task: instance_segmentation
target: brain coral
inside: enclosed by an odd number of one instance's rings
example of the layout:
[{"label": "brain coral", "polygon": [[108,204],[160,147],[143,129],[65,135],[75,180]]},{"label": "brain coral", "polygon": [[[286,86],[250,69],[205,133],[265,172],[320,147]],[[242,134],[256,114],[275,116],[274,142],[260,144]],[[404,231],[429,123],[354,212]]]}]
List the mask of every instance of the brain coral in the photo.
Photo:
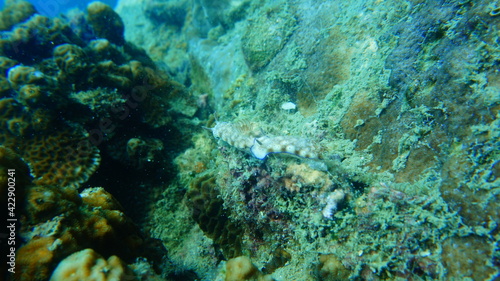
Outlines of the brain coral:
[{"label": "brain coral", "polygon": [[88,64],[86,55],[82,48],[76,45],[72,44],[62,44],[53,49],[53,54],[54,60],[61,71],[60,74],[67,76],[74,76],[75,79],[77,75],[82,75],[84,71],[88,71]]}]

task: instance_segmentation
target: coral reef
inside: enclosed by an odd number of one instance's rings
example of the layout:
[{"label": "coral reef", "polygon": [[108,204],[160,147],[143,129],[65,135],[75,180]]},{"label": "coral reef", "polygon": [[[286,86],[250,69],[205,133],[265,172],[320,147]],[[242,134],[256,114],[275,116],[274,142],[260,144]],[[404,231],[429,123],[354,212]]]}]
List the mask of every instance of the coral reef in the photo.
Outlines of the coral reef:
[{"label": "coral reef", "polygon": [[[162,167],[169,157],[158,136],[165,137],[164,130],[175,131],[171,116],[192,116],[196,100],[188,95],[183,86],[174,82],[164,73],[158,70],[143,50],[124,40],[123,23],[118,15],[108,6],[99,2],[91,3],[87,15],[76,13],[54,18],[50,18],[37,14],[29,3],[10,0],[2,14],[2,34],[0,42],[0,164],[2,169],[16,169],[18,183],[16,187],[17,213],[20,225],[16,247],[16,272],[9,280],[48,280],[59,262],[60,268],[53,275],[53,280],[65,280],[79,274],[87,275],[84,264],[71,268],[75,256],[62,260],[76,252],[89,248],[75,257],[92,256],[85,262],[96,262],[95,274],[109,269],[107,279],[126,278],[120,270],[140,256],[150,266],[147,271],[143,265],[137,276],[154,276],[166,254],[164,248],[139,229],[125,213],[124,207],[104,188],[88,188],[78,191],[102,167],[100,175],[116,174],[122,167],[114,162],[101,165],[101,159],[113,159],[114,148],[120,146],[121,155],[126,155],[129,148],[130,157],[119,158],[135,171],[144,169],[145,162]],[[140,136],[145,132],[152,137],[145,138],[145,145],[134,148],[127,147],[132,131]],[[137,186],[135,181],[122,186],[119,182],[109,188],[126,190],[128,186]],[[184,106],[170,107],[174,96],[177,103],[183,102]],[[89,251],[99,252],[103,258]],[[141,128],[140,132],[129,128]]]},{"label": "coral reef", "polygon": [[[86,181],[97,168],[100,160],[99,150],[90,141],[87,134],[80,129],[73,129],[66,125],[56,126],[57,122],[51,122],[51,118],[45,110],[39,109],[32,112],[24,110],[24,106],[13,99],[5,98],[0,101],[0,127],[2,143],[6,146],[14,150],[29,163],[36,184],[58,185],[62,187],[71,186],[77,186]],[[51,128],[49,124],[56,127]]]},{"label": "coral reef", "polygon": [[93,250],[91,249],[85,249],[71,254],[60,262],[50,277],[50,281],[69,280],[120,280],[137,280],[132,271],[118,256],[110,256],[107,260]]},{"label": "coral reef", "polygon": [[27,203],[23,210],[23,225],[20,232],[27,241],[17,252],[19,269],[16,273],[16,280],[32,280],[30,276],[39,276],[40,280],[48,278],[54,268],[65,256],[88,247],[108,256],[115,254],[129,261],[134,257],[148,254],[141,250],[146,244],[137,227],[125,216],[119,203],[108,193],[101,188],[86,189],[79,194],[73,189],[69,188],[63,189],[45,185],[33,185],[27,189],[26,199]]},{"label": "coral reef", "polygon": [[[36,183],[32,182],[28,167],[21,158],[8,148],[0,147],[0,169],[15,169],[16,183],[15,187],[16,203],[16,214],[21,226],[18,230],[19,236],[17,243],[15,280],[34,280],[33,275],[38,280],[48,280],[53,270],[62,259],[71,254],[89,247],[109,257],[114,254],[129,262],[136,257],[141,256],[156,260],[153,256],[155,251],[148,250],[149,244],[132,221],[124,214],[121,205],[107,192],[102,188],[89,188],[84,190],[79,194],[74,188]],[[119,266],[116,257],[107,261]],[[1,181],[5,181],[2,176]]]},{"label": "coral reef", "polygon": [[256,18],[250,20],[242,39],[242,52],[249,66],[252,71],[257,71],[268,64],[284,46],[293,31],[296,24],[296,19],[291,11],[289,7],[276,4],[276,7],[266,7],[266,10],[256,15]]},{"label": "coral reef", "polygon": [[[104,3],[94,2],[88,6],[87,14],[74,12],[57,18],[49,18],[35,13],[30,17],[13,16],[10,29],[3,31],[0,41],[0,89],[0,127],[2,144],[14,150],[28,162],[37,184],[78,187],[89,179],[98,168],[102,158],[117,160],[132,169],[138,170],[164,167],[171,156],[163,148],[166,143],[158,137],[176,141],[180,138],[166,136],[166,130],[174,137],[184,118],[193,116],[197,110],[195,98],[188,93],[183,86],[171,80],[168,75],[159,70],[143,50],[124,40],[123,22],[116,12]],[[127,146],[127,141],[147,133],[146,145],[137,152]],[[112,173],[112,168],[104,167],[103,171]],[[180,148],[184,143],[181,139],[176,145]],[[17,1],[14,5],[21,5],[22,1]]]},{"label": "coral reef", "polygon": [[36,11],[33,5],[30,2],[11,0],[5,1],[5,5],[4,9],[0,13],[0,31],[8,30],[14,25],[25,20],[34,14]]},{"label": "coral reef", "polygon": [[[486,1],[318,1],[218,1],[194,1],[191,9],[185,9],[187,1],[139,3],[122,0],[117,8],[128,28],[127,36],[146,48],[153,58],[198,97],[201,110],[194,114],[212,133],[180,129],[192,136],[192,147],[181,152],[174,162],[179,175],[163,197],[180,198],[186,188],[186,205],[165,199],[169,207],[154,206],[164,216],[200,226],[207,237],[190,244],[194,231],[178,232],[185,247],[181,249],[164,242],[178,258],[192,247],[209,247],[205,253],[213,257],[192,260],[185,266],[177,259],[176,266],[196,271],[198,276],[210,276],[216,269],[212,261],[220,256],[206,241],[215,241],[216,248],[241,250],[260,270],[269,267],[273,277],[290,280],[430,280],[470,278],[481,280],[496,278],[500,272],[498,258],[498,146],[499,89],[498,62],[498,7]],[[269,140],[279,144],[282,140],[271,136],[302,136],[292,141],[312,147],[314,143],[321,147],[321,158],[316,160],[271,154]],[[223,221],[237,224],[240,243],[222,245],[206,227]],[[180,224],[157,219],[160,215],[152,215],[156,222],[172,228]],[[273,151],[294,152],[294,147],[275,146]],[[254,155],[267,161],[261,161],[242,152],[261,147],[262,151],[254,149]],[[158,230],[154,234],[164,241],[172,238]],[[181,11],[179,19],[170,16],[177,8]],[[290,258],[281,258],[280,250],[290,254]],[[212,136],[224,142],[208,142]],[[143,33],[159,34],[145,39]],[[218,116],[208,116],[213,110]]]},{"label": "coral reef", "polygon": [[[23,247],[18,248],[19,281],[35,275],[47,280],[59,263],[67,269],[64,259],[80,251],[102,266],[131,264],[138,279],[157,270],[165,279],[182,280],[396,280],[499,279],[499,190],[500,90],[498,35],[499,26],[498,7],[488,1],[289,1],[207,0],[145,1],[121,0],[116,11],[98,1],[89,5],[86,13],[75,13],[52,19],[37,14],[29,4],[8,1],[0,26],[0,144],[0,167],[19,169]],[[124,214],[131,209],[146,235]],[[106,187],[77,190],[85,185]]]}]

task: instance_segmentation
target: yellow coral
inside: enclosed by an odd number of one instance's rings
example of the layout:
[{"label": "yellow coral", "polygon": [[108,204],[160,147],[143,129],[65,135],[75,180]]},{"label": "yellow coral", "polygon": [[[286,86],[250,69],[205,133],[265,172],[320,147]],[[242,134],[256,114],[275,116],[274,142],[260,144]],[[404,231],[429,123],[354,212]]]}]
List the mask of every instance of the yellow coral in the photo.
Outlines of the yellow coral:
[{"label": "yellow coral", "polygon": [[109,193],[101,187],[97,187],[93,188],[88,188],[82,191],[80,194],[83,202],[88,205],[93,207],[97,207],[108,210],[121,210],[123,209],[119,202]]},{"label": "yellow coral", "polygon": [[7,76],[7,72],[9,68],[13,67],[19,63],[7,57],[1,56],[0,57],[0,75]]},{"label": "yellow coral", "polygon": [[259,271],[259,270],[251,261],[249,257],[243,256],[238,256],[240,257],[233,258],[227,261],[226,266],[226,272],[225,281],[243,281],[247,280],[258,281],[269,281],[274,280],[270,276],[266,275]]},{"label": "yellow coral", "polygon": [[65,213],[69,213],[75,210],[80,203],[80,199],[75,189],[63,189],[53,186],[33,186],[28,188],[26,197],[25,212],[27,213],[26,220],[29,223],[35,223],[48,220],[55,216]]},{"label": "yellow coral", "polygon": [[35,275],[38,280],[46,280],[50,275],[50,265],[54,260],[54,252],[48,248],[57,240],[53,237],[39,237],[31,240],[20,248],[19,249],[16,254],[17,258],[16,262],[19,268],[15,273],[16,280],[32,280]]},{"label": "yellow coral", "polygon": [[115,281],[124,280],[137,280],[133,273],[121,259],[116,256],[111,256],[106,260],[98,253],[91,249],[87,249],[74,253],[62,260],[54,271],[49,281],[77,281],[81,280],[94,281],[102,281],[111,280]]},{"label": "yellow coral", "polygon": [[7,128],[10,133],[16,136],[24,136],[29,126],[29,125],[24,118],[20,117],[16,117],[11,119],[7,121]]}]

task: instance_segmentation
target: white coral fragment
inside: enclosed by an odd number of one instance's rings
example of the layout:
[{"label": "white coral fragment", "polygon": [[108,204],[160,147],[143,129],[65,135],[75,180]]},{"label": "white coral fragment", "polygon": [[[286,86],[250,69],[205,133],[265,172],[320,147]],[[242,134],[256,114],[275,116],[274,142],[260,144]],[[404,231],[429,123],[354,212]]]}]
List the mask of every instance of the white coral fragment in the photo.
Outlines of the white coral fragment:
[{"label": "white coral fragment", "polygon": [[326,206],[323,208],[322,213],[324,218],[331,219],[333,215],[338,210],[339,206],[344,200],[346,196],[345,190],[339,189],[334,190],[336,191],[330,192],[326,198]]}]

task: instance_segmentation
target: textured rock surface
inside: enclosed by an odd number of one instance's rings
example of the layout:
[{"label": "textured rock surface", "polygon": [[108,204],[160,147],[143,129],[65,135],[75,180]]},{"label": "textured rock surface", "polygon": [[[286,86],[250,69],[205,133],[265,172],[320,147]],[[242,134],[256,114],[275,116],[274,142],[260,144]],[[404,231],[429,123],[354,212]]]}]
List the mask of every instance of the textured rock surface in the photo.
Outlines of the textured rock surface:
[{"label": "textured rock surface", "polygon": [[[500,23],[498,7],[488,1],[294,1],[204,0],[148,1],[122,0],[115,12],[100,4],[92,4],[88,13],[75,13],[65,18],[51,19],[30,13],[12,14],[0,38],[0,119],[2,144],[32,162],[31,172],[38,184],[26,191],[27,224],[33,231],[22,230],[29,242],[23,245],[25,268],[48,276],[58,262],[73,252],[86,248],[83,237],[94,237],[92,248],[107,258],[118,253],[137,257],[133,250],[142,240],[120,236],[121,232],[136,233],[120,207],[132,209],[144,232],[156,238],[155,250],[165,246],[169,253],[150,251],[159,263],[149,263],[168,280],[220,280],[232,278],[226,271],[223,260],[240,255],[250,257],[250,272],[260,270],[276,280],[436,280],[459,279],[489,280],[498,277],[499,193],[500,93],[498,35]],[[76,185],[101,183],[120,200],[121,206],[100,188],[82,194],[44,181],[52,163],[60,163],[62,158],[73,164],[92,154],[63,157],[59,150],[50,148],[47,158],[35,146],[57,142],[55,136],[63,136],[65,147],[74,148],[87,130],[92,146],[100,148],[101,165],[89,180],[93,167],[82,162],[81,169],[65,169],[89,174],[80,177],[66,171],[59,183],[72,176]],[[266,154],[265,160],[255,159],[245,150],[261,140],[275,136],[294,137],[322,147],[322,159],[305,159],[286,154]],[[226,122],[234,124],[260,124],[258,133],[249,125],[247,133],[217,141],[207,129]],[[128,251],[123,253],[118,247],[107,253],[102,241],[126,241]],[[286,103],[296,105],[289,110],[281,106]],[[294,151],[292,146],[277,151]],[[42,263],[34,264],[31,255]],[[68,231],[80,227],[86,231]]]},{"label": "textured rock surface", "polygon": [[[491,250],[498,241],[498,149],[499,86],[496,68],[500,54],[496,48],[500,23],[496,7],[485,1],[354,1],[347,2],[281,1],[194,1],[191,9],[185,8],[187,0],[164,6],[166,11],[151,11],[162,6],[158,0],[152,5],[122,0],[117,11],[128,21],[142,24],[127,26],[125,37],[143,46],[153,59],[200,98],[201,107],[197,114],[211,128],[223,122],[258,122],[261,129],[259,135],[301,136],[324,147],[323,162],[271,155],[263,163],[240,150],[248,146],[206,141],[211,136],[202,131],[193,136],[193,146],[175,160],[181,176],[166,194],[171,195],[176,188],[198,185],[201,173],[216,175],[211,188],[229,221],[236,222],[243,228],[242,249],[260,269],[276,257],[277,244],[285,245],[292,258],[273,272],[272,277],[285,280],[333,280],[350,278],[364,280],[470,278],[484,280],[499,272],[498,257]],[[471,254],[470,260],[482,267],[465,266],[465,256],[454,251],[467,251],[470,244],[482,248],[481,253]],[[216,270],[206,257],[195,271],[201,276],[209,276]],[[171,13],[174,8],[182,10],[183,18],[169,18],[163,23],[158,15]],[[168,206],[162,216],[187,217],[182,211]],[[288,101],[296,104],[295,110],[284,110],[280,106]],[[162,30],[158,36],[145,38],[139,34]],[[153,231],[160,239],[170,237],[154,226]],[[184,242],[196,237],[185,231]],[[147,13],[132,13],[138,7],[143,7]],[[332,202],[335,194],[342,194],[342,200]],[[209,114],[216,111],[216,123]],[[208,226],[196,220],[201,229]],[[156,223],[163,220],[153,214]],[[182,265],[181,258],[173,262]]]}]

